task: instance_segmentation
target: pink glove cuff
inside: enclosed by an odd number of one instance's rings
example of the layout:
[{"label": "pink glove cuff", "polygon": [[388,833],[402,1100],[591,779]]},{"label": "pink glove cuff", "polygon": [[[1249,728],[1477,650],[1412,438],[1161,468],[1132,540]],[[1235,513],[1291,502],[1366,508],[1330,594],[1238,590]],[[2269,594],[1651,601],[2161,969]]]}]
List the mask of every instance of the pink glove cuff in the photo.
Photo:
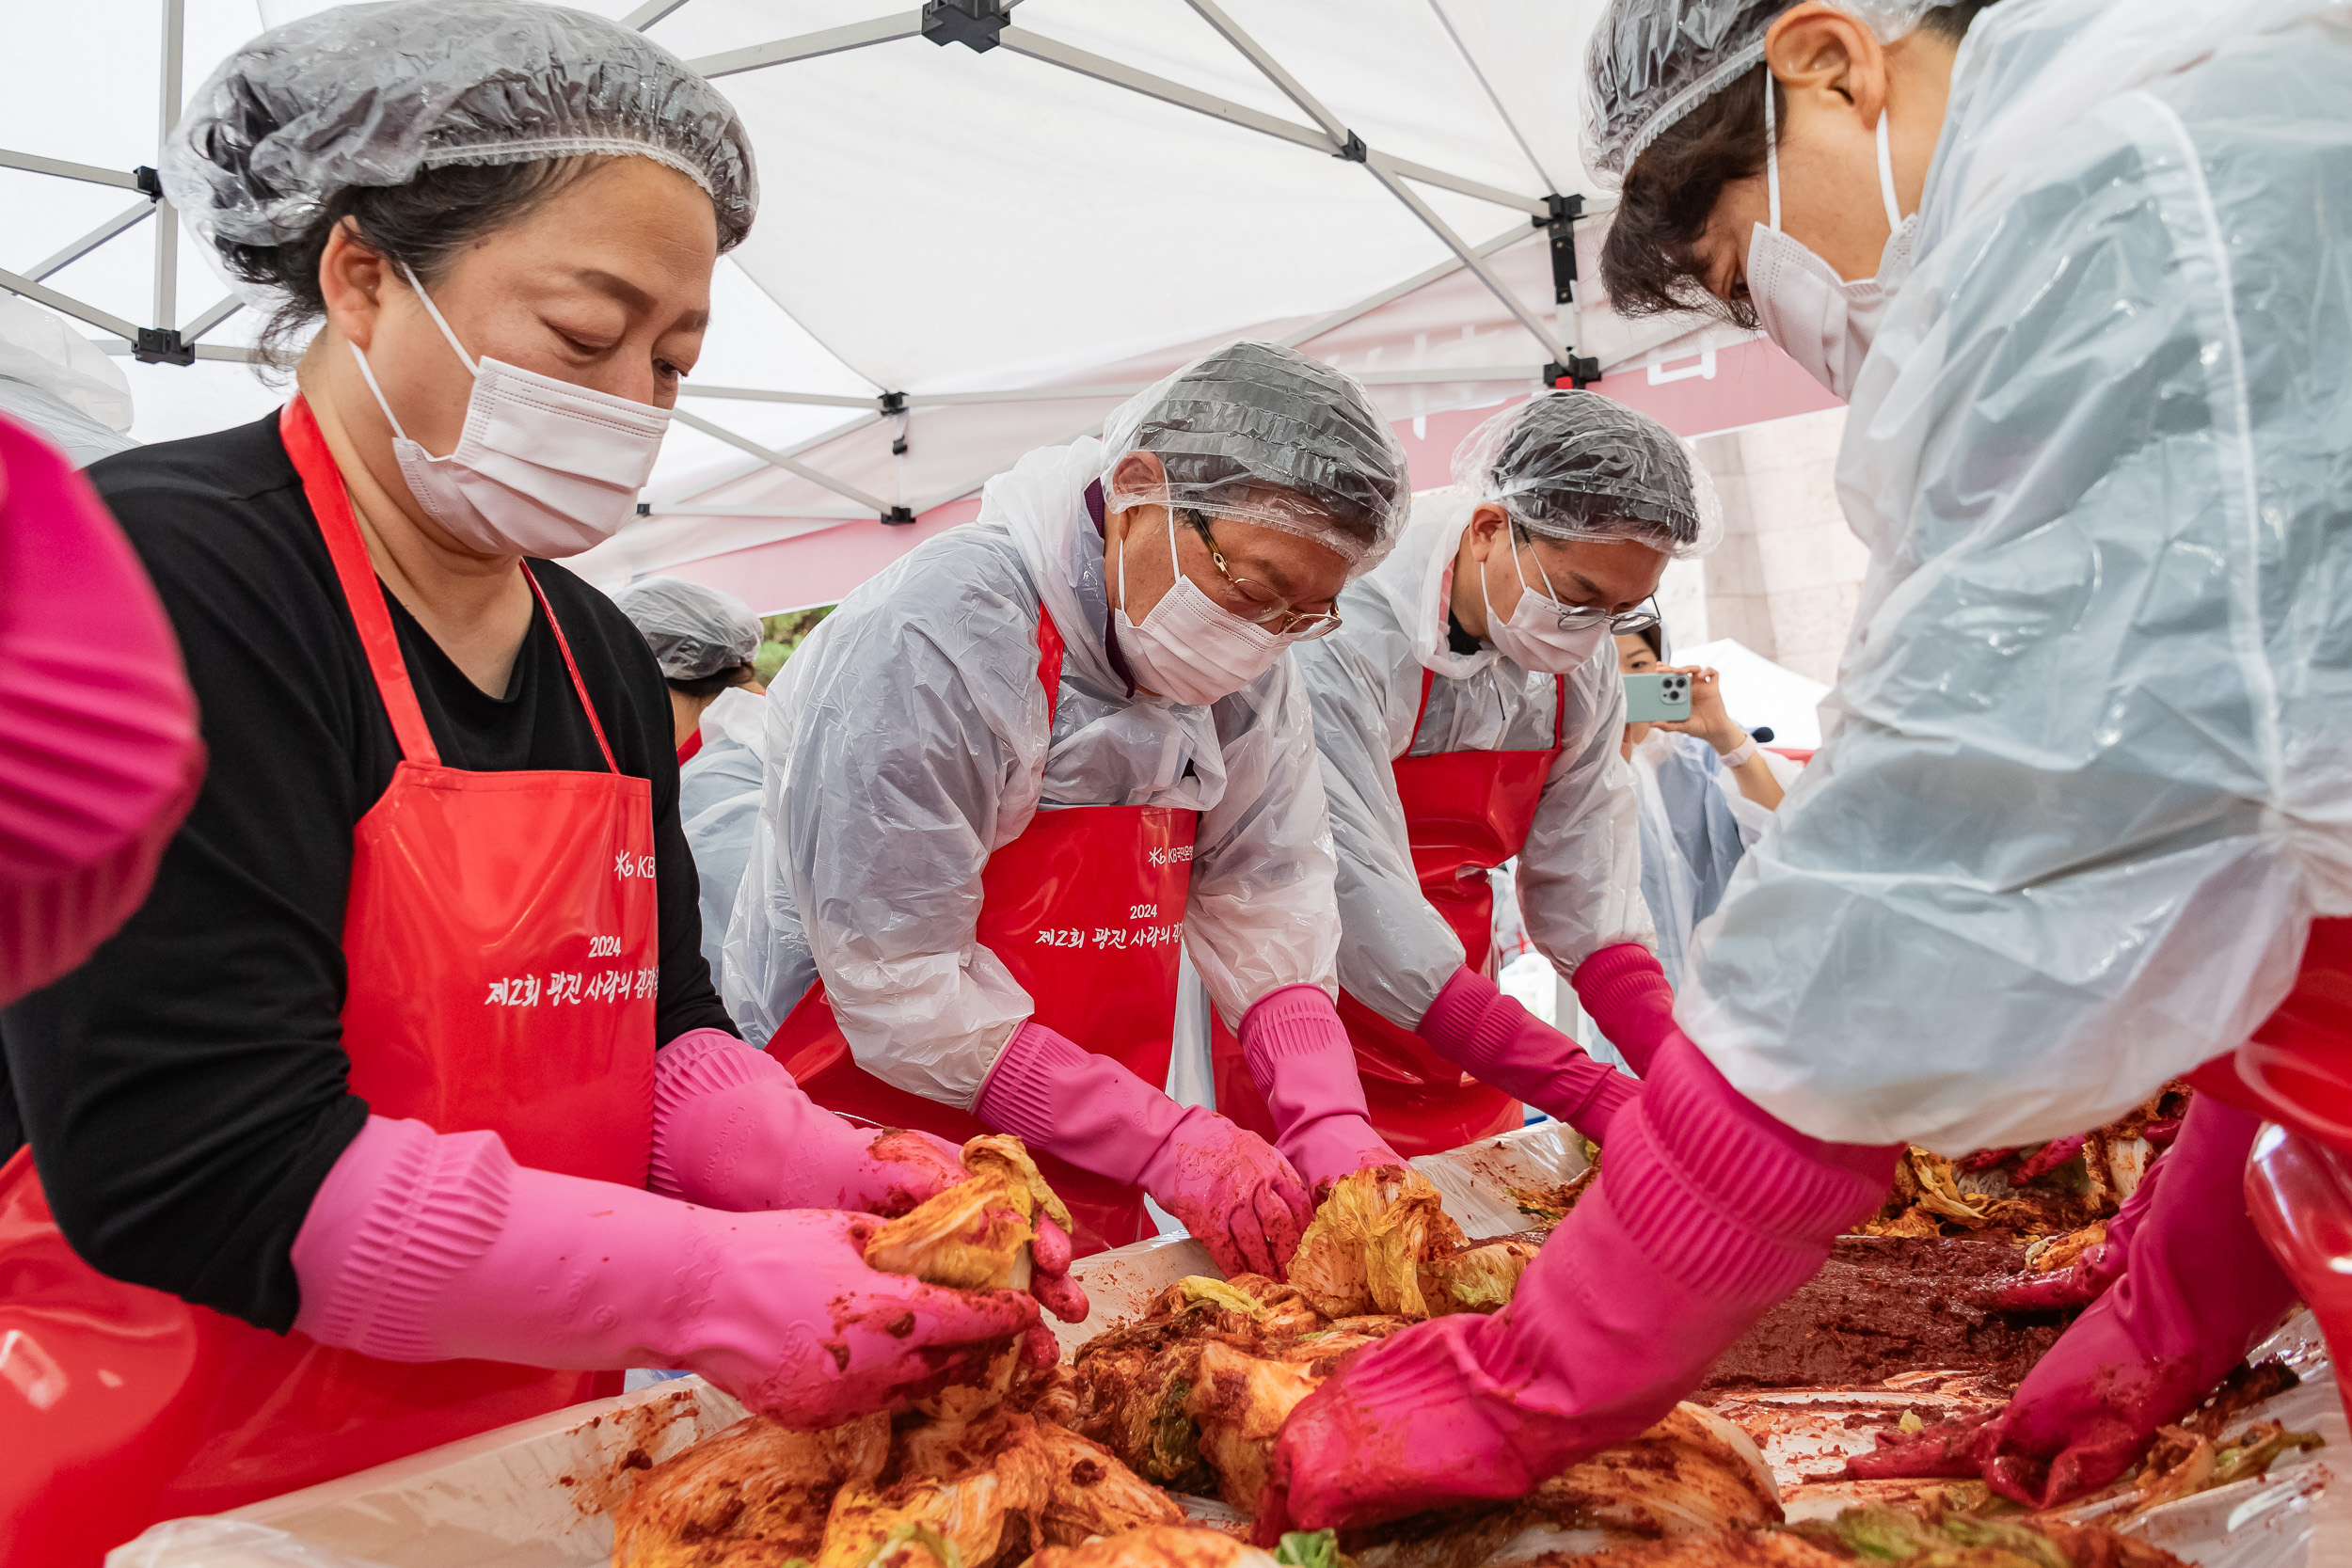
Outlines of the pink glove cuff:
[{"label": "pink glove cuff", "polygon": [[1615,1116],[1637,1094],[1633,1081],[1591,1058],[1573,1040],[1536,1019],[1486,977],[1466,968],[1455,971],[1416,1031],[1436,1052],[1482,1081],[1512,1094],[1597,1140],[1603,1140]]},{"label": "pink glove cuff", "polygon": [[1652,952],[1639,943],[1625,942],[1599,949],[1581,963],[1570,980],[1582,1006],[1640,1077],[1647,1078],[1651,1060],[1676,1028],[1673,990]]},{"label": "pink glove cuff", "polygon": [[1121,1065],[1088,1051],[1045,1026],[1028,1021],[1014,1031],[982,1087],[973,1111],[979,1121],[1098,1175],[1127,1183],[1137,1182],[1181,1118],[1183,1109]]},{"label": "pink glove cuff", "polygon": [[328,1173],[291,1248],[302,1302],[294,1326],[321,1342],[389,1360],[421,1361],[441,1358],[437,1337],[427,1325],[427,1312],[453,1278],[485,1255],[505,1225],[515,1164],[496,1132],[437,1133],[424,1122],[371,1117]]},{"label": "pink glove cuff", "polygon": [[1277,1132],[1277,1147],[1310,1183],[1318,1184],[1365,1167],[1404,1163],[1372,1126],[1352,1043],[1328,994],[1313,983],[1283,987],[1261,998],[1243,1018],[1237,1036],[1250,1077],[1263,1097]]},{"label": "pink glove cuff", "polygon": [[1695,1293],[1772,1302],[1810,1277],[1826,1258],[1826,1239],[1869,1212],[1888,1190],[1898,1148],[1832,1144],[1802,1135],[1746,1101],[1678,1031],[1664,1043],[1636,1106],[1622,1119],[1605,1163],[1603,1183],[1628,1232],[1644,1239],[1657,1264]]},{"label": "pink glove cuff", "polygon": [[[652,1143],[647,1189],[662,1196],[736,1209],[707,1189],[732,1185],[733,1163],[723,1132],[728,1121],[742,1122],[740,1101],[756,1102],[776,1090],[799,1099],[791,1075],[771,1057],[722,1030],[707,1028],[691,1031],[668,1043],[656,1054]],[[777,1105],[778,1113],[800,1110]]]}]

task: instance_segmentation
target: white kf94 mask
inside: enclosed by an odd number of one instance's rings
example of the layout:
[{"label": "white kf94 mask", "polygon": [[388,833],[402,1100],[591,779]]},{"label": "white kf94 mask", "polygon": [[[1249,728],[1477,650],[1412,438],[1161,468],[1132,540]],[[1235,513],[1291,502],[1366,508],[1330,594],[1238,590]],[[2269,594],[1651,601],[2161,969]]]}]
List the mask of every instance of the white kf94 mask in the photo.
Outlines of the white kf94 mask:
[{"label": "white kf94 mask", "polygon": [[1295,636],[1276,633],[1221,608],[1183,571],[1176,550],[1174,507],[1167,507],[1173,585],[1139,625],[1130,619],[1124,565],[1128,539],[1122,536],[1119,555],[1120,609],[1113,615],[1114,635],[1140,687],[1183,705],[1206,705],[1248,687],[1274,665]]},{"label": "white kf94 mask", "polygon": [[405,434],[357,344],[350,345],[364,377],[393,430],[393,451],[412,495],[430,516],[467,545],[494,553],[556,558],[577,555],[611,537],[632,515],[636,495],[648,479],[671,419],[670,411],[587,388],[492,359],[470,357],[405,263],[401,270],[447,341],[474,376],[459,443],[448,456],[435,457]]},{"label": "white kf94 mask", "polygon": [[1908,273],[1910,253],[1919,226],[1917,216],[1901,216],[1892,176],[1888,119],[1883,109],[1877,123],[1876,143],[1881,193],[1891,233],[1875,277],[1848,283],[1825,260],[1781,230],[1775,95],[1768,81],[1766,100],[1769,225],[1754,226],[1746,265],[1746,279],[1751,300],[1766,334],[1805,371],[1838,398],[1849,398],[1891,293]]},{"label": "white kf94 mask", "polygon": [[1528,584],[1507,523],[1500,542],[1508,549],[1523,591],[1508,620],[1496,616],[1482,564],[1479,581],[1486,609],[1488,638],[1499,652],[1525,671],[1564,675],[1580,669],[1597,648],[1608,630],[1606,616],[1573,616],[1551,592],[1547,572],[1544,593]]}]

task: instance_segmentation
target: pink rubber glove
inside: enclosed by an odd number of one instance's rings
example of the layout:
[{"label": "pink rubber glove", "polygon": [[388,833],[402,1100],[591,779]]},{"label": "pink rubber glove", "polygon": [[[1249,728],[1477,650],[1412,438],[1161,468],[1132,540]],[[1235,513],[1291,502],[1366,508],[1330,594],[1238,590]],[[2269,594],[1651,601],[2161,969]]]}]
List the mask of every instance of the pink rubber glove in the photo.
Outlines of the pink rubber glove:
[{"label": "pink rubber glove", "polygon": [[1254,1538],[1271,1543],[1285,1529],[1359,1527],[1456,1502],[1518,1497],[1573,1461],[1640,1432],[1662,1417],[1765,1309],[1810,1277],[1827,1258],[1833,1239],[1882,1200],[1899,1150],[1828,1144],[1798,1134],[1749,1103],[1678,1034],[1665,1041],[1639,1100],[1616,1120],[1599,1182],[1552,1235],[1500,1313],[1441,1317],[1369,1346],[1293,1411],[1279,1438]]},{"label": "pink rubber glove", "polygon": [[758,1412],[791,1426],[815,1430],[879,1410],[898,1410],[953,1383],[977,1381],[990,1358],[1016,1340],[1036,1356],[1037,1307],[1018,1292],[951,1291],[867,1268],[862,1253],[877,1219],[820,1210],[728,1214],[633,1189],[517,1166],[494,1132],[437,1134],[425,1123],[372,1117],[323,1182],[292,1249],[302,1302],[294,1326],[323,1343],[402,1362],[476,1358],[558,1369],[684,1368],[699,1372]]},{"label": "pink rubber glove", "polygon": [[1351,1041],[1329,996],[1317,985],[1300,984],[1279,989],[1259,999],[1243,1018],[1237,1037],[1250,1076],[1265,1101],[1277,1131],[1276,1147],[1316,1193],[1327,1183],[1364,1167],[1405,1164],[1372,1126]]},{"label": "pink rubber glove", "polygon": [[196,710],[169,623],[134,552],[90,488],[61,455],[19,425],[0,418],[0,1005],[50,983],[80,964],[143,901],[166,846],[196,797],[205,765]]},{"label": "pink rubber glove", "polygon": [[1674,992],[1655,956],[1640,943],[1625,942],[1602,948],[1586,958],[1570,978],[1584,1011],[1624,1056],[1638,1077],[1647,1078],[1650,1061],[1668,1039],[1680,1035],[1673,1014]]},{"label": "pink rubber glove", "polygon": [[1439,1054],[1480,1080],[1534,1106],[1597,1142],[1604,1142],[1610,1121],[1639,1092],[1635,1082],[1595,1060],[1569,1037],[1539,1021],[1484,976],[1463,967],[1445,984],[1416,1033]]},{"label": "pink rubber glove", "polygon": [[1249,1272],[1280,1278],[1312,1212],[1308,1190],[1289,1163],[1267,1143],[1206,1109],[1180,1106],[1119,1063],[1086,1051],[1055,1032],[1030,1022],[1015,1031],[984,1085],[974,1112],[983,1123],[1109,1180],[1138,1185],[1206,1245],[1217,1266],[1229,1275]]},{"label": "pink rubber glove", "polygon": [[2153,1166],[2147,1184],[2156,1189],[2127,1236],[2123,1277],[2072,1325],[2027,1376],[2005,1412],[1979,1436],[1985,1480],[1996,1492],[2037,1509],[2057,1506],[2112,1482],[2142,1456],[2158,1430],[2193,1408],[2296,1300],[2296,1288],[2273,1260],[2247,1210],[2243,1173],[2260,1124],[2250,1116],[2201,1095],[2191,1106],[2175,1146]]},{"label": "pink rubber glove", "polygon": [[[969,1178],[957,1146],[921,1131],[861,1128],[812,1102],[775,1059],[719,1029],[700,1029],[676,1037],[657,1054],[653,1143],[648,1187],[657,1194],[712,1208],[742,1212],[802,1208],[842,1209],[895,1217]],[[1031,1294],[1064,1322],[1083,1322],[1089,1308],[1085,1293],[1068,1272],[1073,1250],[1068,1232],[1042,1212],[1033,1215]]]}]

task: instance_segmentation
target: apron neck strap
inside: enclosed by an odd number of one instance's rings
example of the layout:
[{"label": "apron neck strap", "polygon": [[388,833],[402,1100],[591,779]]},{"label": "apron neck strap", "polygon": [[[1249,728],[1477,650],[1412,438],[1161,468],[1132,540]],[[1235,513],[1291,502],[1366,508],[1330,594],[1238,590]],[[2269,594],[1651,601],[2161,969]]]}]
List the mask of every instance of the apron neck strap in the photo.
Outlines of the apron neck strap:
[{"label": "apron neck strap", "polygon": [[1417,736],[1424,718],[1427,705],[1434,683],[1434,672],[1424,666],[1422,677],[1421,692],[1411,730],[1408,734],[1406,750],[1409,754],[1412,739]]},{"label": "apron neck strap", "polygon": [[423,766],[437,766],[440,759],[413,689],[375,572],[359,531],[341,472],[305,397],[297,394],[280,412],[280,433],[327,549],[405,759]]},{"label": "apron neck strap", "polygon": [[[280,436],[297,472],[335,568],[340,584],[405,759],[422,766],[439,766],[440,758],[416,695],[375,570],[359,531],[340,469],[305,397],[298,394],[280,411]],[[522,571],[553,634],[577,694],[610,769],[620,771],[560,625],[536,578],[524,564]]]},{"label": "apron neck strap", "polygon": [[1556,676],[1558,697],[1555,719],[1555,751],[1564,750],[1565,745],[1565,713],[1568,702],[1567,676],[1564,674]]},{"label": "apron neck strap", "polygon": [[1039,677],[1047,702],[1049,740],[1053,722],[1057,709],[1058,692],[1065,654],[1065,642],[1052,616],[1041,608],[1037,638],[1040,652]]}]

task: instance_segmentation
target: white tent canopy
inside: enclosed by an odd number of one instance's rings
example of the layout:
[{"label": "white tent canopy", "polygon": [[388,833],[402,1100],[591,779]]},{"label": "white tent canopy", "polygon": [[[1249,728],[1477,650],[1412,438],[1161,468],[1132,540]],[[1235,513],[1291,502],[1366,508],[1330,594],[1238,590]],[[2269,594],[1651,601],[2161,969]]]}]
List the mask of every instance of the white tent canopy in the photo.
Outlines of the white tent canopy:
[{"label": "white tent canopy", "polygon": [[[1571,367],[1690,436],[1826,405],[1828,400],[1767,344],[1690,320],[1629,324],[1591,297],[1601,213],[1577,152],[1578,78],[1597,0],[940,0],[913,10],[881,0],[591,0],[716,76],[753,133],[764,198],[754,235],[721,269],[713,331],[646,499],[649,515],[576,564],[609,586],[658,569],[729,585],[766,610],[825,600],[937,528],[968,515],[979,483],[1029,448],[1089,430],[1123,396],[1216,342],[1256,335],[1293,342],[1364,378],[1406,433],[1419,485],[1442,483],[1453,442],[1476,416]],[[0,107],[0,197],[11,214],[0,284],[64,313],[126,357],[141,327],[171,327],[200,357],[190,366],[129,362],[144,440],[258,418],[284,395],[242,362],[257,327],[135,186],[183,92],[246,36],[321,6],[288,0],[89,0],[72,8],[19,8],[15,42],[42,63]],[[1571,227],[1549,219],[1581,195],[1575,300],[1562,301],[1553,252]]]}]

